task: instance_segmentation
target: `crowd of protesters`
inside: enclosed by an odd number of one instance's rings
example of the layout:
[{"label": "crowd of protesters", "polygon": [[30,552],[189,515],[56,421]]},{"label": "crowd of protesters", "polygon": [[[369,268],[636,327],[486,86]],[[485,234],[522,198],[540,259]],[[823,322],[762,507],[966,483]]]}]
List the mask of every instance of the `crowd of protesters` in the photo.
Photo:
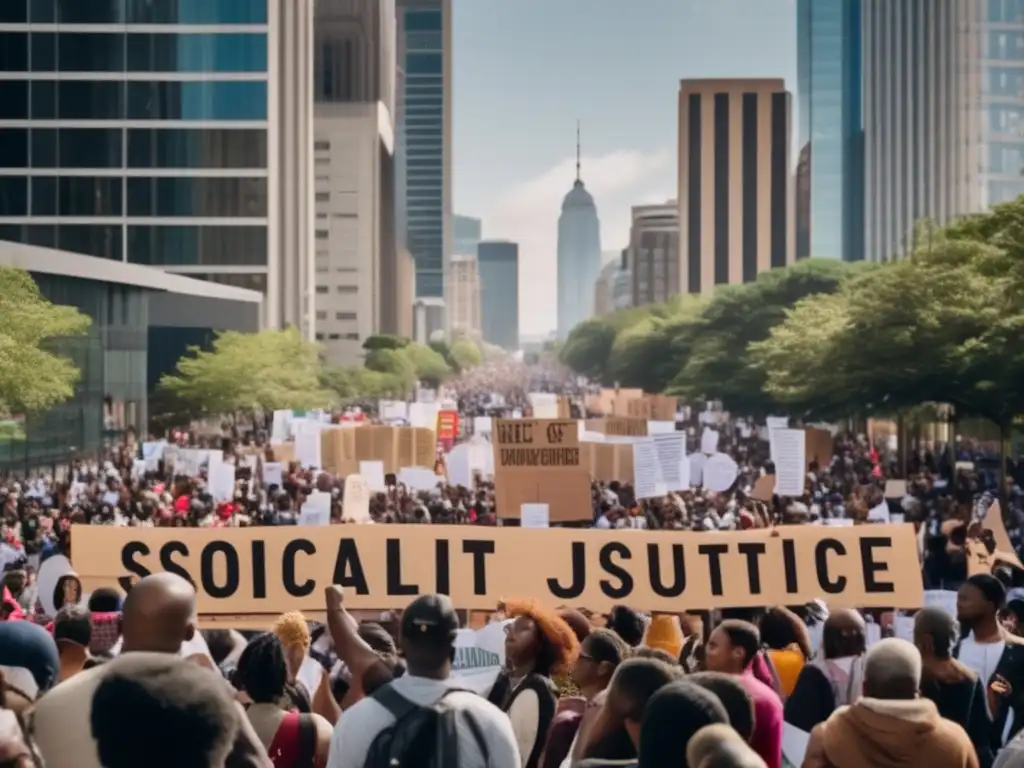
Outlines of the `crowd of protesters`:
[{"label": "crowd of protesters", "polygon": [[[505,632],[505,668],[485,697],[462,690],[450,672],[459,617],[446,596],[423,595],[387,623],[359,622],[346,611],[340,588],[325,591],[326,627],[287,613],[265,634],[198,629],[193,586],[168,573],[146,577],[126,597],[114,589],[96,589],[84,603],[58,589],[52,617],[43,610],[34,573],[53,554],[71,555],[71,524],[146,526],[296,525],[304,498],[315,489],[333,494],[332,522],[344,520],[344,479],[290,465],[278,485],[268,486],[239,460],[234,500],[216,503],[203,477],[177,477],[163,467],[137,472],[138,446],[129,444],[55,475],[7,480],[0,488],[0,568],[4,569],[0,630],[0,766],[249,766],[358,768],[455,765],[474,768],[782,766],[786,728],[810,735],[798,758],[806,768],[1024,766],[1024,639],[1023,578],[1009,567],[968,578],[962,545],[980,499],[1000,499],[1009,536],[1018,546],[1024,522],[1018,467],[1008,465],[1003,488],[970,446],[957,446],[955,459],[975,462],[971,469],[958,469],[942,446],[910,456],[904,471],[897,471],[895,454],[859,435],[837,435],[829,465],[811,464],[803,497],[759,501],[750,494],[759,476],[772,471],[767,445],[745,424],[719,421],[719,449],[736,459],[740,474],[731,492],[715,493],[696,488],[638,502],[629,483],[593,483],[591,526],[608,529],[723,530],[865,519],[891,475],[907,479],[906,496],[885,503],[920,529],[925,586],[958,590],[956,616],[934,607],[916,613],[912,637],[892,637],[891,616],[811,605],[648,616],[625,605],[601,616],[514,599],[496,607]],[[371,498],[370,513],[376,523],[506,524],[487,480],[470,489],[447,485],[416,493],[398,484]],[[464,377],[451,391],[465,417],[529,409],[527,391],[585,392],[584,384],[510,363],[500,392],[488,378]],[[221,434],[194,439],[182,432],[171,439],[236,455],[267,436],[225,426]],[[699,443],[699,420],[686,418],[678,425]]]}]

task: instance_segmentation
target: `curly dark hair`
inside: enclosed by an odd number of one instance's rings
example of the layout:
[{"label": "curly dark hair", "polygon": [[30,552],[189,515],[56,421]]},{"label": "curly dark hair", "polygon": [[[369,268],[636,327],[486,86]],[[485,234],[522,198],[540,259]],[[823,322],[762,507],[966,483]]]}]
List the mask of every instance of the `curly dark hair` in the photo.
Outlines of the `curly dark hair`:
[{"label": "curly dark hair", "polygon": [[535,664],[535,672],[548,677],[566,672],[579,653],[579,642],[571,627],[555,611],[544,606],[537,600],[530,598],[505,600],[505,613],[510,619],[525,615],[534,621],[539,635],[540,647]]}]

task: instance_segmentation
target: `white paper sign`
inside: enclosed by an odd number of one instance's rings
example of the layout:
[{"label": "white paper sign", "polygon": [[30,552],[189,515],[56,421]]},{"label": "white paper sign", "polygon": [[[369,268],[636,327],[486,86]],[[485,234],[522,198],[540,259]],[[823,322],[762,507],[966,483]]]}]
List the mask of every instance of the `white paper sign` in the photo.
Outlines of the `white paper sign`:
[{"label": "white paper sign", "polygon": [[387,488],[385,481],[384,464],[382,461],[359,461],[359,475],[364,478],[371,492],[385,492]]},{"label": "white paper sign", "polygon": [[473,420],[473,433],[477,435],[488,435],[492,434],[493,424],[492,418],[488,416],[475,416]]},{"label": "white paper sign", "polygon": [[348,475],[345,480],[342,509],[344,520],[355,523],[362,524],[372,522],[369,508],[371,492],[365,479],[358,475]]},{"label": "white paper sign", "polygon": [[708,457],[703,453],[696,453],[687,457],[689,468],[689,485],[696,486],[702,485],[703,479],[703,470]]},{"label": "white paper sign", "polygon": [[432,469],[421,467],[406,467],[400,469],[396,476],[397,482],[404,484],[410,489],[415,491],[426,490],[432,490],[437,487],[439,483],[443,482],[443,478],[439,478]]},{"label": "white paper sign", "polygon": [[655,498],[663,495],[667,492],[662,478],[661,468],[658,459],[657,449],[653,440],[647,439],[633,443],[634,484],[634,491],[637,499]]},{"label": "white paper sign", "polygon": [[708,455],[717,453],[720,436],[718,431],[709,427],[705,427],[701,436],[701,452]]},{"label": "white paper sign", "polygon": [[304,501],[299,514],[298,525],[321,526],[329,525],[331,520],[331,494],[314,490]]},{"label": "white paper sign", "polygon": [[688,470],[684,479],[682,467],[686,452],[685,435],[673,431],[669,433],[654,434],[653,440],[661,473],[661,480],[666,492],[684,490],[689,487],[689,474]]},{"label": "white paper sign", "polygon": [[458,686],[472,690],[483,697],[489,693],[498,675],[505,665],[505,647],[506,627],[512,623],[510,619],[491,623],[476,631],[467,628],[458,630],[455,642],[455,654],[451,670],[450,679],[454,680]]},{"label": "white paper sign", "polygon": [[233,465],[220,461],[211,463],[208,475],[209,494],[218,502],[228,502],[233,500],[236,475],[236,469]]},{"label": "white paper sign", "polygon": [[524,528],[548,528],[550,523],[549,516],[549,505],[545,503],[528,503],[521,505],[521,516],[520,525]]},{"label": "white paper sign", "polygon": [[283,484],[283,465],[279,462],[265,462],[263,465],[263,483],[266,488],[275,485],[280,488]]},{"label": "white paper sign", "polygon": [[873,522],[890,523],[890,518],[889,507],[886,501],[884,499],[876,506],[868,511],[867,520]]},{"label": "white paper sign", "polygon": [[735,482],[738,475],[738,465],[729,455],[721,453],[716,453],[708,458],[703,467],[703,486],[708,490],[716,492],[723,492],[728,490]]},{"label": "white paper sign", "polygon": [[770,431],[770,453],[775,466],[775,475],[776,479],[775,494],[782,496],[800,496],[804,493],[805,481],[806,454],[805,435],[803,429],[775,429]]}]

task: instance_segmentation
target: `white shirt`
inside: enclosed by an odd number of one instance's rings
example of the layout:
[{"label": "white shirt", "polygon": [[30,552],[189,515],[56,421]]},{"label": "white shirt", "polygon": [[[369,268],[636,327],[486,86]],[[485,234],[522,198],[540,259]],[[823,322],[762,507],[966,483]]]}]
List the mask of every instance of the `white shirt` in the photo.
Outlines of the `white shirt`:
[{"label": "white shirt", "polygon": [[[991,643],[978,643],[971,633],[961,641],[958,658],[960,662],[976,673],[982,683],[983,689],[987,691],[989,683],[995,673],[1005,648],[1006,643],[1002,640]],[[1005,744],[1013,724],[1013,709],[1008,714],[1001,738],[1000,743]],[[985,699],[986,709],[990,718],[994,715],[989,709],[988,695]]]},{"label": "white shirt", "polygon": [[[472,711],[488,747],[489,759],[485,762],[470,727],[463,722],[458,723],[459,758],[457,768],[521,768],[520,756],[509,718],[500,710],[485,699],[473,693],[459,693],[446,697],[446,702],[457,709]],[[363,768],[370,747],[380,732],[394,723],[394,717],[380,704],[371,698],[365,698],[343,713],[334,729],[326,768]],[[407,675],[396,679],[392,684],[396,692],[420,706],[431,706],[450,688],[459,687],[457,680],[436,680]]]}]

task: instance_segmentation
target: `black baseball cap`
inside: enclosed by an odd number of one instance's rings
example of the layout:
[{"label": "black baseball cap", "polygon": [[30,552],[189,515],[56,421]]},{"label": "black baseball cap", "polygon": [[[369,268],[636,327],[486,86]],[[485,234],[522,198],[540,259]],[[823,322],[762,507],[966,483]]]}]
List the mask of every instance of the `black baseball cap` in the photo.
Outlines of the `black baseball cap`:
[{"label": "black baseball cap", "polygon": [[404,610],[401,621],[401,634],[403,638],[414,642],[422,640],[433,642],[453,642],[460,625],[457,614],[449,597],[441,594],[432,594],[418,597]]}]

